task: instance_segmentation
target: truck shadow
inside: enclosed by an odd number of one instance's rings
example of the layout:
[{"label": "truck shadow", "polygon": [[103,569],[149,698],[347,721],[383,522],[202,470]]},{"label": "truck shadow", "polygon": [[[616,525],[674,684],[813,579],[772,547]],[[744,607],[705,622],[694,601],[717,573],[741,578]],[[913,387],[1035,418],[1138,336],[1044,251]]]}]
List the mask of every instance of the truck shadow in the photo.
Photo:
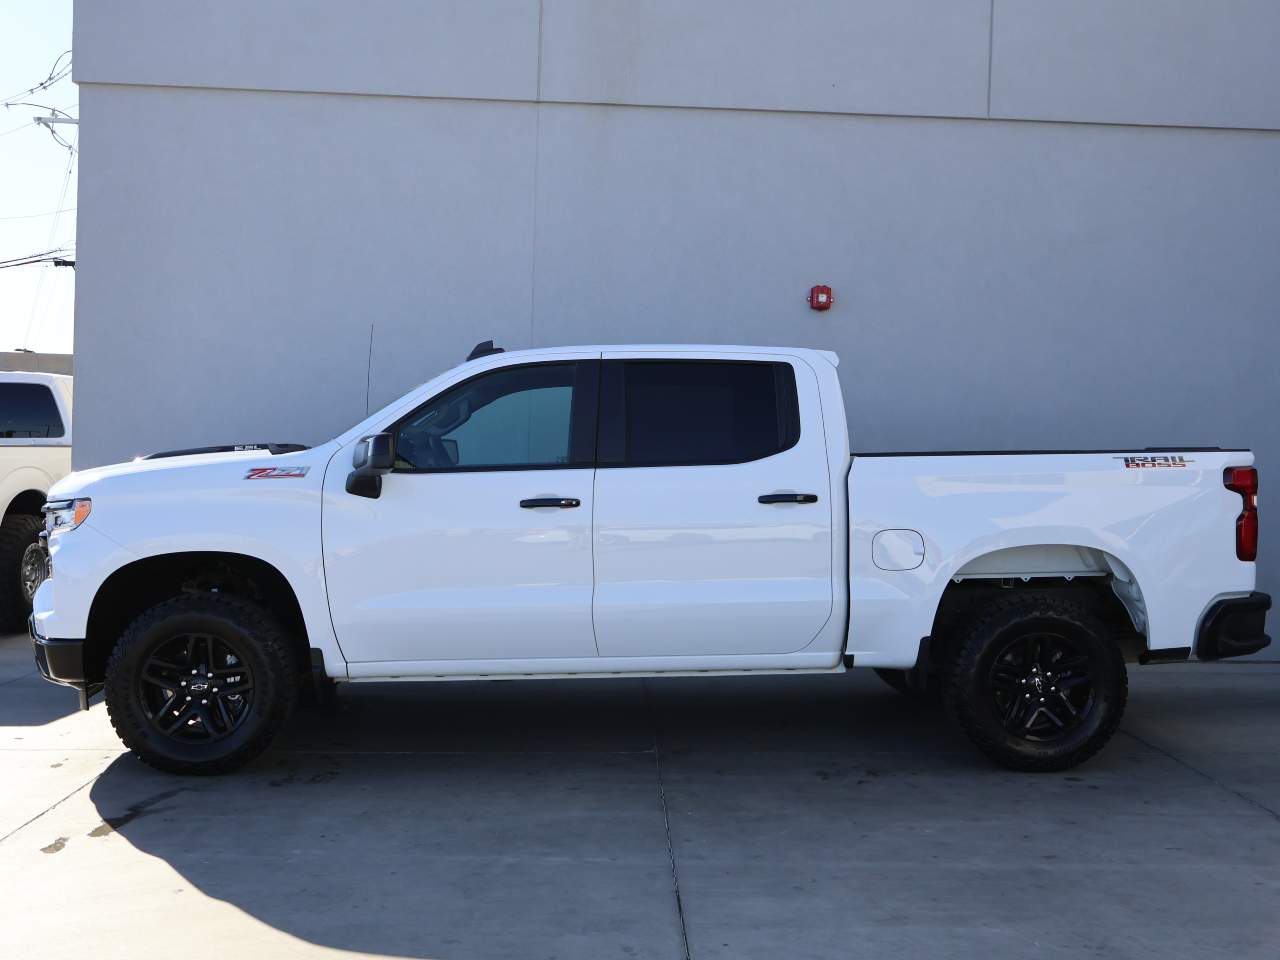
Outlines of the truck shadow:
[{"label": "truck shadow", "polygon": [[77,694],[69,688],[57,687],[44,681],[36,671],[30,639],[26,633],[0,635],[0,726],[42,726],[75,713],[78,709]]},{"label": "truck shadow", "polygon": [[138,850],[166,863],[195,888],[293,936],[331,948],[411,957],[674,956],[681,952],[665,819],[669,815],[676,854],[708,841],[738,846],[772,813],[787,809],[794,842],[827,843],[833,808],[852,802],[867,782],[924,768],[939,772],[975,769],[968,746],[949,737],[939,717],[877,684],[836,676],[772,681],[767,678],[501,682],[345,686],[335,709],[301,711],[273,750],[238,774],[216,778],[178,778],[155,772],[124,755],[96,781],[90,796],[103,821],[96,836],[116,833]]},{"label": "truck shadow", "polygon": [[[177,779],[122,756],[96,781],[90,793],[100,821],[84,844],[126,841],[129,847],[82,861],[81,869],[101,869],[97,910],[136,910],[140,896],[154,937],[220,936],[273,956],[284,935],[325,947],[376,954],[456,960],[576,956],[637,958],[681,956],[681,917],[698,957],[893,956],[933,929],[953,955],[1022,956],[1033,939],[1065,952],[1095,952],[1099,941],[1079,917],[1112,917],[1125,930],[1136,908],[1150,913],[1148,956],[1164,956],[1225,918],[1251,945],[1274,941],[1265,916],[1247,906],[1272,879],[1280,841],[1268,808],[1280,777],[1271,734],[1280,711],[1275,670],[1153,668],[1140,676],[1123,734],[1088,764],[1063,774],[1017,775],[988,765],[935,711],[910,703],[865,673],[828,677],[353,685],[330,712],[302,711],[270,752],[236,775]],[[1194,899],[1182,890],[1188,875],[1214,877]],[[683,914],[677,911],[672,868],[679,877]],[[1186,752],[1212,776],[1173,755]],[[1090,878],[1063,888],[1062,875]]]},{"label": "truck shadow", "polygon": [[29,727],[42,726],[75,714],[79,709],[77,695],[73,689],[50,684],[34,672],[28,675],[0,682],[0,727]]}]

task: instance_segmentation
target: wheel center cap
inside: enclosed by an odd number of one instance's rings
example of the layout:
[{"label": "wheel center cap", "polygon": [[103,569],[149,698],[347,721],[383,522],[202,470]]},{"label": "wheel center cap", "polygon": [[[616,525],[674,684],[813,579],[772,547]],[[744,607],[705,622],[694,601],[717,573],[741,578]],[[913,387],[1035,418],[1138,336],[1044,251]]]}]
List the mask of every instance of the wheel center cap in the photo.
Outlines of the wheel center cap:
[{"label": "wheel center cap", "polygon": [[194,693],[203,693],[208,689],[209,685],[205,680],[194,680],[189,685],[189,689]]}]

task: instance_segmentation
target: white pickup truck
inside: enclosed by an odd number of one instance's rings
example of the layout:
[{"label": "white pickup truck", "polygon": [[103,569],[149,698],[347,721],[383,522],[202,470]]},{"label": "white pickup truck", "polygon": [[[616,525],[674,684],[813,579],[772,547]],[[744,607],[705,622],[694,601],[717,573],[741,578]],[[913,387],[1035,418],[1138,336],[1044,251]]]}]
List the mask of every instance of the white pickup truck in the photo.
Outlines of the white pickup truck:
[{"label": "white pickup truck", "polygon": [[1127,699],[1126,661],[1212,660],[1261,650],[1269,596],[1255,592],[1257,474],[1249,451],[1209,449],[851,455],[835,355],[814,350],[731,346],[576,347],[503,353],[486,342],[457,366],[316,448],[268,444],[171,454],[75,473],[55,486],[46,512],[53,571],[36,593],[30,633],[45,677],[80,689],[82,706],[101,687],[117,734],[143,760],[167,771],[205,774],[234,768],[264,749],[303,692],[341,681],[837,673],[867,666],[908,695],[940,694],[965,733],[991,758],[1017,770],[1062,770],[1089,758],[1115,732]]},{"label": "white pickup truck", "polygon": [[4,371],[0,373],[0,535],[0,631],[21,631],[31,611],[32,597],[46,570],[46,554],[39,535],[44,526],[41,511],[51,486],[71,472],[71,427],[72,377],[42,372]]}]

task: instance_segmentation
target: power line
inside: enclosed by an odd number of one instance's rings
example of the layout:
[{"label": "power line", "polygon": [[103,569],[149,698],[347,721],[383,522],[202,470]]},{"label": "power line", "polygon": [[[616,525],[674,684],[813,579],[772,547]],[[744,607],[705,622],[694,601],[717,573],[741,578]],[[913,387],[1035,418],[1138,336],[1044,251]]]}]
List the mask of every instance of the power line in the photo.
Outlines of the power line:
[{"label": "power line", "polygon": [[77,211],[75,207],[51,211],[46,213],[0,217],[0,222],[19,220],[37,219],[58,214]]},{"label": "power line", "polygon": [[60,258],[61,255],[70,251],[69,247],[61,247],[6,260],[0,260],[0,269],[9,267],[29,265],[33,263],[47,262]]},{"label": "power line", "polygon": [[14,106],[27,106],[50,111],[49,116],[45,117],[35,117],[32,122],[45,127],[56,142],[74,153],[76,148],[60,136],[54,128],[56,124],[78,125],[78,119],[57,108],[28,101],[16,101],[4,104],[6,108]]},{"label": "power line", "polygon": [[66,148],[73,154],[75,153],[77,149],[75,145],[66,141],[54,130],[52,126],[48,126],[48,130],[53,139],[60,145]]},{"label": "power line", "polygon": [[[54,130],[52,120],[56,117],[65,118],[65,122],[79,122],[64,110],[46,105],[32,102],[24,99],[34,94],[50,88],[70,74],[72,69],[71,50],[65,50],[54,62],[47,77],[42,81],[26,90],[6,98],[2,103],[6,110],[16,106],[27,106],[49,111],[49,118],[34,118],[32,123],[43,124],[57,143],[74,153],[75,147],[65,140]],[[26,128],[27,123],[6,131],[2,135],[7,135]]]},{"label": "power line", "polygon": [[[78,120],[62,109],[32,102],[25,99],[52,87],[70,74],[72,70],[71,50],[66,50],[56,58],[45,79],[33,86],[6,98],[2,102],[6,110],[16,106],[29,106],[49,112],[47,117],[33,118],[30,125],[44,125],[55,141],[68,150],[67,165],[59,196],[54,206],[53,217],[47,245],[51,247],[55,241],[62,213],[69,211],[63,206],[69,186],[77,152],[78,135],[72,143],[59,136],[54,124],[63,123],[77,124]],[[0,261],[0,269],[46,263],[56,266],[75,266],[75,261],[60,255],[68,251],[64,246],[9,261]],[[28,346],[32,327],[41,303],[41,296],[47,271],[41,271],[32,300],[28,321],[22,342],[23,349]],[[5,135],[25,128],[28,124],[5,131]],[[14,217],[5,219],[31,219]]]},{"label": "power line", "polygon": [[74,267],[77,261],[68,257],[45,257],[14,263],[0,264],[0,269],[5,269],[43,264],[47,263],[57,267],[67,266]]},{"label": "power line", "polygon": [[26,97],[34,93],[47,89],[70,74],[72,66],[70,60],[64,66],[60,66],[64,58],[69,58],[72,52],[69,48],[57,57],[48,76],[42,81],[34,86],[5,98],[3,102],[7,107],[13,101]]},{"label": "power line", "polygon": [[[51,115],[56,116],[61,116],[72,120],[76,119],[62,109],[43,104],[24,100],[15,100],[4,103],[6,108],[10,108],[16,106],[27,106],[50,111]],[[37,122],[41,118],[36,118],[31,122]]]},{"label": "power line", "polygon": [[0,137],[5,136],[35,126],[35,120],[31,120],[5,131],[0,132]]},{"label": "power line", "polygon": [[[0,138],[29,128],[37,125],[39,121],[36,119],[32,119],[9,129],[4,131],[0,131]],[[62,108],[42,107],[42,109],[48,109],[54,113],[69,117],[67,110],[77,107],[79,103],[73,103]],[[6,108],[11,105],[5,104]]]},{"label": "power line", "polygon": [[[30,334],[40,302],[47,270],[40,274],[33,297],[27,325],[22,342],[23,347],[29,346]],[[61,211],[65,200],[75,162],[76,152],[74,146],[68,144],[68,160],[65,174],[59,197],[55,205],[55,210]],[[55,214],[51,227],[47,244],[52,245],[55,240],[61,216],[60,212]]]}]

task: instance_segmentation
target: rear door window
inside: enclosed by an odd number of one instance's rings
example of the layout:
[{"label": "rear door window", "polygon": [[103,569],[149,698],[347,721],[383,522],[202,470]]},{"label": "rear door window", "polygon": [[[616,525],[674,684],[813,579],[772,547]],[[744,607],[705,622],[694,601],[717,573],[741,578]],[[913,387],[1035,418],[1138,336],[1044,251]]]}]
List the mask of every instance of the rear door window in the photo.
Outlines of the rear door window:
[{"label": "rear door window", "polygon": [[798,443],[800,428],[794,371],[789,363],[720,361],[606,360],[602,377],[598,453],[600,466],[662,466],[742,463],[769,457]]},{"label": "rear door window", "polygon": [[12,383],[0,383],[0,438],[6,439],[55,438],[64,437],[65,429],[56,402],[49,387],[36,383]]}]

